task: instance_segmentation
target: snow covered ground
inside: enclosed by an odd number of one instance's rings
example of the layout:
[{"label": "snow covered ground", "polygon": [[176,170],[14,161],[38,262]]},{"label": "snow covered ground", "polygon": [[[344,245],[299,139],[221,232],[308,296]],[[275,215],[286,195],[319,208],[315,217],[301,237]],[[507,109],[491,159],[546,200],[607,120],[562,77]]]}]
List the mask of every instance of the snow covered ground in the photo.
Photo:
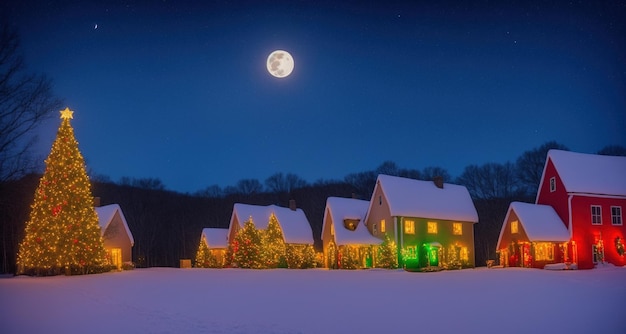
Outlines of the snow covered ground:
[{"label": "snow covered ground", "polygon": [[370,270],[286,270],[196,269],[153,268],[86,276],[33,278],[24,276],[0,279],[0,333],[365,333],[428,332],[459,333],[626,333],[626,268],[607,267],[593,270],[557,271],[513,268],[499,269],[484,268],[430,273],[410,273],[402,271]]}]

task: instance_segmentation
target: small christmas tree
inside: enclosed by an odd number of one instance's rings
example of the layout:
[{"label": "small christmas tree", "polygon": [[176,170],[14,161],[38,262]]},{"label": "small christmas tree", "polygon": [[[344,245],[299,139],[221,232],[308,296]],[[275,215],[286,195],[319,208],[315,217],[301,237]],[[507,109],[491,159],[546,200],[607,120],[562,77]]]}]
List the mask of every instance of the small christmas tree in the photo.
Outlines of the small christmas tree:
[{"label": "small christmas tree", "polygon": [[38,275],[55,275],[63,272],[84,274],[105,270],[105,251],[97,215],[94,208],[93,197],[83,158],[79,150],[70,121],[73,112],[67,108],[61,112],[61,124],[46,163],[46,168],[35,193],[29,219],[26,224],[25,237],[19,246],[18,259],[19,272]]},{"label": "small christmas tree", "polygon": [[398,256],[397,249],[396,245],[394,241],[390,239],[388,235],[385,235],[385,238],[383,242],[378,248],[378,261],[377,266],[381,268],[394,269],[398,268]]},{"label": "small christmas tree", "polygon": [[234,261],[239,268],[252,268],[256,269],[265,268],[264,247],[263,236],[261,231],[257,230],[251,218],[244,223],[244,227],[237,232],[234,240],[236,247],[234,250]]},{"label": "small christmas tree", "polygon": [[206,239],[203,234],[201,239],[199,247],[196,256],[195,263],[195,267],[200,268],[215,268],[220,266],[215,256],[211,252],[207,244]]},{"label": "small christmas tree", "polygon": [[265,242],[265,255],[267,267],[272,268],[276,268],[280,267],[283,268],[287,267],[286,256],[286,248],[282,231],[275,215],[272,212],[268,226],[264,234]]},{"label": "small christmas tree", "polygon": [[290,244],[286,246],[286,257],[288,268],[293,269],[299,269],[314,268],[316,263],[315,257],[316,257],[315,251],[311,245]]},{"label": "small christmas tree", "polygon": [[340,265],[340,269],[356,269],[359,267],[359,263],[358,250],[356,246],[348,245],[340,246],[339,251]]}]

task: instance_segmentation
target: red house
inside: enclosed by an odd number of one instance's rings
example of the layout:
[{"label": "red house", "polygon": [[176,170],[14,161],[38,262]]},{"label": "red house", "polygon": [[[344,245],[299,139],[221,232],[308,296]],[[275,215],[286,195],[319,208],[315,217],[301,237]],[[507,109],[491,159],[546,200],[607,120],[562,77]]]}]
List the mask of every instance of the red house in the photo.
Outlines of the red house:
[{"label": "red house", "polygon": [[626,254],[624,254],[626,230],[623,220],[623,212],[626,207],[626,157],[594,155],[557,150],[549,150],[536,199],[536,204],[552,206],[569,231],[571,238],[561,249],[564,262],[576,263],[579,269],[593,269],[595,264],[607,262],[619,266],[626,266]]}]

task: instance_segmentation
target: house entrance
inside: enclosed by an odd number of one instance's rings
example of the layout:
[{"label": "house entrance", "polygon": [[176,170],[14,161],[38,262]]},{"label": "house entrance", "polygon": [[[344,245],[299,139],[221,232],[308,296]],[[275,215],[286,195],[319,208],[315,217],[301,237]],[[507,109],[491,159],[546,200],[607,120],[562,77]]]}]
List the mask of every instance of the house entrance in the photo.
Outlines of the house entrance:
[{"label": "house entrance", "polygon": [[440,243],[431,242],[433,243],[427,243],[422,246],[422,251],[423,257],[421,263],[423,267],[432,266],[439,266],[439,251],[441,247]]},{"label": "house entrance", "polygon": [[114,265],[119,271],[122,267],[122,252],[121,248],[113,248],[110,250],[111,264]]}]

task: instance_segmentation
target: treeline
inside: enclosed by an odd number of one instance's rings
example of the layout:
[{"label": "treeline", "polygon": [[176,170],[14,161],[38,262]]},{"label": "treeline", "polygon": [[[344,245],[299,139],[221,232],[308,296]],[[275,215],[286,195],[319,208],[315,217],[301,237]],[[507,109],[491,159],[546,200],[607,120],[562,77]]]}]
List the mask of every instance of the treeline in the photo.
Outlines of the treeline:
[{"label": "treeline", "polygon": [[[241,179],[236,185],[223,188],[214,185],[192,194],[185,194],[169,191],[160,180],[151,178],[139,179],[123,178],[116,183],[98,175],[92,178],[92,189],[95,197],[99,197],[102,205],[117,203],[121,206],[134,237],[133,259],[138,267],[167,266],[178,266],[180,259],[193,259],[198,248],[202,227],[228,227],[234,203],[288,206],[289,200],[295,200],[298,207],[304,211],[311,225],[315,242],[314,249],[321,251],[321,231],[326,200],[330,196],[359,198],[369,200],[378,174],[386,174],[424,180],[432,180],[434,176],[442,176],[445,182],[465,185],[471,194],[479,216],[479,223],[475,225],[476,265],[484,265],[486,260],[496,258],[495,249],[502,222],[510,201],[534,202],[547,152],[550,148],[568,149],[559,143],[549,142],[537,148],[524,152],[515,162],[495,163],[467,166],[461,175],[454,179],[443,167],[428,167],[420,170],[402,168],[390,161],[383,162],[376,170],[347,174],[342,180],[319,180],[311,184],[294,174],[275,173],[263,182],[253,179]],[[0,183],[0,240],[2,251],[0,273],[14,273],[18,246],[24,235],[24,228],[40,175],[30,174],[18,180]],[[608,146],[596,153],[612,155],[626,155],[626,148],[619,146]]]}]

